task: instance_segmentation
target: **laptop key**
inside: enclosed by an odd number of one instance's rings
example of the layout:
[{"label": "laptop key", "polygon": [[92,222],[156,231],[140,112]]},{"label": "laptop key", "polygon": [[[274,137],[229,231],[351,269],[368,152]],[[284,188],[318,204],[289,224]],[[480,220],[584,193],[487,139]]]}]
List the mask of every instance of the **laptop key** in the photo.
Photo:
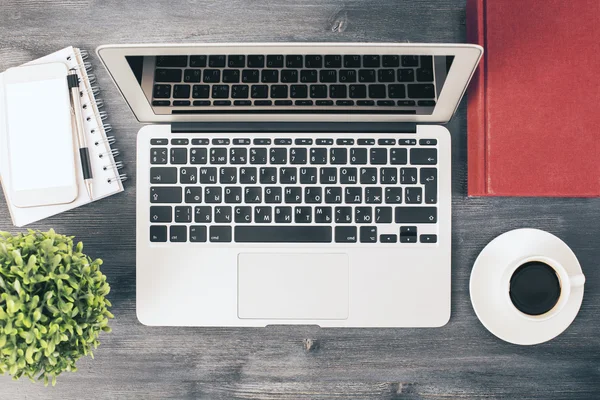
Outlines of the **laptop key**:
[{"label": "laptop key", "polygon": [[300,82],[305,83],[314,83],[318,82],[318,74],[317,70],[301,70],[300,75]]},{"label": "laptop key", "polygon": [[197,182],[198,176],[198,171],[197,167],[181,167],[180,170],[179,175],[179,179],[180,183],[189,184],[194,184]]},{"label": "laptop key", "polygon": [[190,242],[206,242],[207,238],[207,227],[205,226],[190,226],[189,231],[189,236]]},{"label": "laptop key", "polygon": [[348,168],[344,167],[340,169],[340,183],[343,184],[356,184],[357,182],[357,169],[353,167]]},{"label": "laptop key", "polygon": [[433,165],[437,164],[437,149],[433,148],[415,148],[410,150],[410,158],[411,164],[418,165]]},{"label": "laptop key", "polygon": [[326,85],[310,85],[310,97],[313,98],[326,98],[328,94]]},{"label": "laptop key", "polygon": [[321,203],[323,196],[323,191],[322,187],[314,186],[310,186],[312,187],[305,187],[305,203],[310,204],[314,204]]},{"label": "laptop key", "polygon": [[229,85],[213,85],[212,88],[212,98],[216,99],[219,98],[228,98],[229,96]]},{"label": "laptop key", "polygon": [[422,188],[420,187],[407,187],[405,190],[405,203],[408,204],[420,204],[422,201]]},{"label": "laptop key", "polygon": [[215,223],[228,223],[232,222],[232,207],[230,206],[215,206],[214,209],[214,219]]},{"label": "laptop key", "polygon": [[437,207],[431,207],[415,206],[413,207],[395,207],[395,223],[437,223]]},{"label": "laptop key", "polygon": [[279,180],[281,184],[292,184],[297,182],[297,168],[295,167],[282,167],[279,171],[279,176],[280,174]]},{"label": "laptop key", "polygon": [[337,168],[333,167],[324,167],[320,169],[320,183],[323,184],[333,184],[337,183]]},{"label": "laptop key", "polygon": [[387,82],[385,83],[394,82],[395,80],[395,71],[392,69],[381,69],[379,70],[378,71],[378,82]]},{"label": "laptop key", "polygon": [[190,206],[176,206],[175,209],[175,217],[174,219],[176,223],[187,223],[192,222],[192,207]]},{"label": "laptop key", "polygon": [[243,70],[242,73],[242,82],[245,83],[258,83],[260,79],[260,75],[259,70],[253,69],[251,70]]},{"label": "laptop key", "polygon": [[368,204],[378,204],[382,203],[382,188],[380,187],[366,187],[365,190],[365,202]]},{"label": "laptop key", "polygon": [[414,70],[412,69],[398,69],[397,72],[397,81],[400,82],[414,82],[415,80]]},{"label": "laptop key", "polygon": [[297,206],[299,207],[295,207],[294,214],[294,222],[297,223],[311,223],[312,221],[312,209],[311,207],[301,206]]},{"label": "laptop key", "polygon": [[239,83],[240,79],[240,74],[239,70],[224,70],[223,73],[223,82],[226,83]]},{"label": "laptop key", "polygon": [[264,83],[277,83],[278,81],[278,70],[265,70],[267,69],[261,71],[261,82]]},{"label": "laptop key", "polygon": [[190,187],[186,187],[184,190],[185,202],[188,203],[201,203],[202,201],[202,197],[203,189],[200,187],[196,186],[192,186]]},{"label": "laptop key", "polygon": [[275,207],[275,222],[278,223],[291,223],[292,221],[292,207],[286,206],[283,206],[279,207]]},{"label": "laptop key", "polygon": [[187,240],[187,227],[185,226],[171,226],[169,230],[169,238],[170,242],[186,242]]},{"label": "laptop key", "polygon": [[253,164],[266,164],[267,162],[267,149],[265,148],[251,148],[250,151],[250,163]]},{"label": "laptop key", "polygon": [[213,164],[226,164],[227,162],[227,149],[225,148],[212,148],[210,151],[210,163]]},{"label": "laptop key", "polygon": [[337,71],[333,69],[322,69],[324,70],[320,70],[319,77],[319,81],[323,83],[333,83],[337,82]]},{"label": "laptop key", "polygon": [[420,168],[420,183],[424,185],[425,192],[424,197],[426,204],[437,204],[437,168]]},{"label": "laptop key", "polygon": [[300,168],[300,183],[303,184],[316,184],[317,182],[317,168],[311,167],[306,167],[304,168]]},{"label": "laptop key", "polygon": [[313,164],[326,164],[327,162],[327,149],[325,148],[312,148],[310,151],[310,163]]},{"label": "laptop key", "polygon": [[248,206],[239,206],[234,208],[234,219],[236,223],[251,223],[252,221],[252,207]]},{"label": "laptop key", "polygon": [[196,206],[194,209],[194,221],[197,223],[208,223],[212,222],[212,207],[210,206]]},{"label": "laptop key", "polygon": [[361,168],[360,171],[360,183],[363,184],[377,184],[377,169],[375,168]]},{"label": "laptop key", "polygon": [[164,98],[170,98],[171,94],[171,85],[161,84],[157,84],[159,85],[154,85],[153,90],[153,97],[157,99]]},{"label": "laptop key", "polygon": [[199,172],[199,177],[200,183],[206,184],[207,183],[216,183],[217,179],[217,168],[215,167],[200,167]]},{"label": "laptop key", "polygon": [[384,55],[382,58],[382,67],[398,67],[399,65],[399,56],[397,55]]},{"label": "laptop key", "polygon": [[171,82],[175,82],[173,83],[181,82],[182,78],[182,69],[155,69],[155,75],[154,79],[156,83]]},{"label": "laptop key", "polygon": [[400,183],[405,184],[416,184],[417,182],[417,169],[415,168],[401,168],[400,173]]},{"label": "laptop key", "polygon": [[287,55],[286,58],[286,67],[289,68],[302,68],[303,66],[303,56],[301,55]]},{"label": "laptop key", "polygon": [[324,207],[315,207],[315,223],[331,223],[332,221],[332,207],[326,206]]},{"label": "laptop key", "polygon": [[259,224],[262,223],[268,223],[272,222],[272,207],[270,206],[262,206],[260,207],[255,207],[254,210],[254,217],[255,223]]},{"label": "laptop key", "polygon": [[324,67],[327,68],[340,68],[342,65],[342,59],[341,55],[326,55],[324,59],[325,63]]},{"label": "laptop key", "polygon": [[171,206],[150,206],[150,223],[157,223],[172,222],[172,210]]},{"label": "laptop key", "polygon": [[354,165],[362,165],[367,164],[367,149],[363,148],[352,148],[350,151],[350,163]]},{"label": "laptop key", "polygon": [[377,241],[377,227],[373,226],[361,226],[360,229],[360,242],[363,243],[376,243]]},{"label": "laptop key", "polygon": [[277,183],[277,168],[273,167],[261,167],[260,170],[260,183],[263,184],[273,184]]},{"label": "laptop key", "polygon": [[298,70],[282,70],[281,75],[281,83],[294,83],[298,82]]},{"label": "laptop key", "polygon": [[237,168],[235,167],[221,167],[220,170],[220,176],[219,183],[223,184],[230,183],[237,183]]},{"label": "laptop key", "polygon": [[304,98],[308,97],[308,89],[307,85],[291,85],[290,88],[290,97],[293,98]]},{"label": "laptop key", "polygon": [[362,203],[362,188],[360,187],[346,187],[345,190],[344,196],[344,200],[346,204],[358,204]]},{"label": "laptop key", "polygon": [[355,210],[355,222],[360,224],[367,223],[371,223],[372,221],[372,213],[373,211],[371,207],[356,207]]},{"label": "laptop key", "polygon": [[373,165],[383,165],[387,164],[387,149],[385,148],[371,148],[370,151],[370,163]]},{"label": "laptop key", "polygon": [[380,235],[380,242],[383,243],[397,243],[398,241],[398,236],[394,234],[384,234]]},{"label": "laptop key", "polygon": [[418,99],[424,98],[428,99],[428,98],[432,99],[435,98],[435,88],[433,84],[408,84],[408,97]]},{"label": "laptop key", "polygon": [[368,83],[375,82],[376,80],[376,74],[374,69],[362,69],[358,71],[358,81],[362,83]]},{"label": "laptop key", "polygon": [[264,189],[265,203],[270,204],[277,204],[282,202],[282,188],[280,187],[267,187]]},{"label": "laptop key", "polygon": [[150,187],[150,199],[151,203],[182,203],[182,187],[162,187]]},{"label": "laptop key", "polygon": [[365,67],[378,68],[380,67],[380,56],[378,55],[367,55],[363,56],[363,66]]},{"label": "laptop key", "polygon": [[150,183],[155,184],[170,184],[177,183],[177,167],[150,167]]},{"label": "laptop key", "polygon": [[344,83],[352,83],[356,82],[357,79],[356,74],[356,70],[351,69],[353,70],[340,70],[339,73],[339,82]]},{"label": "laptop key", "polygon": [[203,82],[206,83],[219,83],[220,81],[220,70],[210,69],[205,69],[204,72]]},{"label": "laptop key", "polygon": [[267,68],[282,68],[284,65],[284,59],[283,55],[267,55]]},{"label": "laptop key", "polygon": [[251,88],[251,96],[253,99],[258,98],[267,98],[268,96],[268,86],[266,85],[252,85]]},{"label": "laptop key", "polygon": [[209,57],[209,61],[208,63],[209,67],[218,68],[220,68],[225,67],[226,63],[226,56],[224,55],[210,55]]},{"label": "laptop key", "polygon": [[245,67],[245,56],[243,55],[229,55],[228,57],[228,61],[227,66],[231,68],[241,68]]},{"label": "laptop key", "polygon": [[353,226],[335,226],[335,243],[357,243],[357,227]]},{"label": "laptop key", "polygon": [[193,85],[192,92],[192,97],[195,98],[209,98],[210,92],[210,86],[208,85]]},{"label": "laptop key", "polygon": [[245,203],[251,204],[255,204],[263,202],[262,201],[262,189],[259,187],[246,187],[244,193],[244,199]]},{"label": "laptop key", "polygon": [[387,187],[385,190],[385,202],[388,204],[398,204],[402,203],[403,194],[402,193],[402,188],[400,187]]},{"label": "laptop key", "polygon": [[195,67],[199,68],[202,67],[206,67],[207,61],[207,56],[205,55],[198,55],[194,56],[190,56],[190,67]]},{"label": "laptop key", "polygon": [[264,55],[248,55],[247,60],[247,66],[251,68],[262,68],[264,67],[265,59]]},{"label": "laptop key", "polygon": [[210,242],[231,242],[232,238],[231,226],[210,226],[209,231],[209,238]]},{"label": "laptop key", "polygon": [[406,55],[401,57],[402,66],[405,67],[414,67],[418,66],[418,56],[414,55]]},{"label": "laptop key", "polygon": [[320,55],[306,55],[305,58],[305,64],[306,68],[322,68],[323,62],[322,56]]},{"label": "laptop key", "polygon": [[386,96],[386,86],[384,85],[379,84],[375,84],[373,85],[369,85],[369,97],[372,98],[385,98]]},{"label": "laptop key", "polygon": [[352,207],[335,207],[335,222],[338,223],[351,223],[352,221]]},{"label": "laptop key", "polygon": [[285,203],[292,204],[296,204],[301,203],[302,199],[302,188],[300,187],[286,187],[284,193],[284,195]]},{"label": "laptop key", "polygon": [[340,187],[326,187],[325,190],[325,202],[329,204],[338,204],[342,203],[342,188]]},{"label": "laptop key", "polygon": [[375,210],[375,223],[392,223],[392,207],[376,207]]},{"label": "laptop key", "polygon": [[235,226],[235,242],[242,243],[329,243],[332,239],[332,230],[330,226]]},{"label": "laptop key", "polygon": [[290,163],[293,164],[306,164],[307,162],[307,149],[305,148],[291,148],[290,151]]},{"label": "laptop key", "polygon": [[150,225],[150,241],[153,242],[166,242],[167,240],[167,227],[165,226],[152,225],[151,227]]},{"label": "laptop key", "polygon": [[437,243],[437,235],[433,234],[423,234],[421,235],[420,236],[420,242],[423,243]]},{"label": "laptop key", "polygon": [[221,203],[222,197],[222,187],[205,187],[204,191],[205,203]]},{"label": "laptop key", "polygon": [[186,55],[176,55],[172,56],[156,56],[156,67],[186,67],[188,59]]}]

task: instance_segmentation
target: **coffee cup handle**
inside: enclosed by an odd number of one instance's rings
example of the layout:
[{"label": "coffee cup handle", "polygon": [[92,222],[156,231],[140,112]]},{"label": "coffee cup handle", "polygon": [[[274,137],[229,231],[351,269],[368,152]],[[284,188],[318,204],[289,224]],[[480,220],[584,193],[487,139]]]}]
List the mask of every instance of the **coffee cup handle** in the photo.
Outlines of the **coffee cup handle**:
[{"label": "coffee cup handle", "polygon": [[584,275],[582,274],[578,274],[569,277],[570,283],[570,285],[572,288],[579,287],[583,286],[586,280]]}]

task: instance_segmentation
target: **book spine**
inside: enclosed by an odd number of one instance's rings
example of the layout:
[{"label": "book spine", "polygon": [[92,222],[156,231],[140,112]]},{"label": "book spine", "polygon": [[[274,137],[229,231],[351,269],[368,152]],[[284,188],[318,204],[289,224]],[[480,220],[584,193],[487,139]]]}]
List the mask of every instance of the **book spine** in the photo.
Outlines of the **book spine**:
[{"label": "book spine", "polygon": [[467,0],[466,13],[467,42],[481,45],[484,49],[484,54],[472,78],[467,95],[467,134],[468,156],[468,196],[485,196],[489,195],[487,183],[487,141],[486,100],[486,63],[488,51],[486,47],[485,0]]}]

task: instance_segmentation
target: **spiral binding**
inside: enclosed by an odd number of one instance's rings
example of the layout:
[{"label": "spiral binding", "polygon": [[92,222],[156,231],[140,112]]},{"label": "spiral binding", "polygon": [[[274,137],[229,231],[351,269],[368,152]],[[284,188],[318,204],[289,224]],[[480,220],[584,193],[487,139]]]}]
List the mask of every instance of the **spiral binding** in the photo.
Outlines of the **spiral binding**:
[{"label": "spiral binding", "polygon": [[125,174],[119,174],[111,178],[108,178],[107,181],[108,183],[112,183],[116,181],[120,181],[122,182],[128,179],[127,175]]},{"label": "spiral binding", "polygon": [[104,171],[113,170],[113,169],[118,170],[122,169],[124,167],[124,163],[121,161],[117,161],[113,164],[104,165],[103,167],[102,167]]},{"label": "spiral binding", "polygon": [[103,158],[110,154],[114,157],[115,157],[121,154],[120,153],[118,149],[114,148],[113,150],[112,148],[110,152],[108,152],[100,153],[98,157],[101,158]]},{"label": "spiral binding", "polygon": [[94,145],[97,146],[102,143],[107,143],[110,145],[114,144],[116,140],[114,136],[109,136],[105,139],[99,140],[94,142]]}]

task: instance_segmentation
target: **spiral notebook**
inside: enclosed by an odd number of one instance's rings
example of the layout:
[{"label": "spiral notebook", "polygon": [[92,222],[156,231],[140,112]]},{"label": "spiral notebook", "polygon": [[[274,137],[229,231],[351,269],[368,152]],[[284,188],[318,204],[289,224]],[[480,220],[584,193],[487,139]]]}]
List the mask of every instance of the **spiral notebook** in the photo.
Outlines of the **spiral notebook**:
[{"label": "spiral notebook", "polygon": [[[115,140],[113,136],[106,136],[113,128],[104,122],[107,116],[105,111],[100,111],[103,105],[102,100],[97,97],[98,89],[95,85],[95,76],[87,73],[91,70],[91,64],[85,61],[88,53],[71,46],[24,65],[58,62],[64,62],[69,68],[75,70],[80,80],[80,91],[87,142],[89,149],[91,166],[93,174],[93,200],[89,196],[85,189],[79,156],[79,152],[75,151],[76,174],[79,189],[77,198],[72,203],[35,207],[20,208],[11,203],[8,190],[10,174],[2,174],[2,184],[12,221],[15,226],[20,227],[109,196],[120,192],[124,190],[122,182],[127,177],[119,172],[123,165],[121,161],[116,161],[115,157],[119,155],[118,149],[112,147]],[[4,120],[4,93],[2,93],[3,81],[2,74],[0,74],[0,120]],[[4,135],[3,124],[0,124],[0,135]]]}]

